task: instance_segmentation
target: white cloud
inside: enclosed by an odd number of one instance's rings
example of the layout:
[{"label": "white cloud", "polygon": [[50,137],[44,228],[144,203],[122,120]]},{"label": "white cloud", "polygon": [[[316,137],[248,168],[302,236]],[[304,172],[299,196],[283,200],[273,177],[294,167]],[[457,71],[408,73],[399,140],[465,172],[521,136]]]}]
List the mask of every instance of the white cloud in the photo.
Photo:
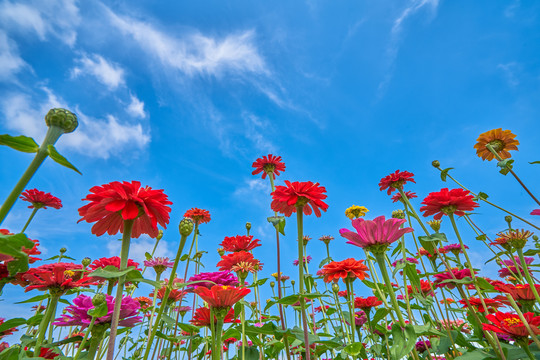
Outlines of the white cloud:
[{"label": "white cloud", "polygon": [[224,72],[229,71],[235,73],[267,73],[265,63],[254,44],[254,32],[250,30],[231,35],[218,39],[195,32],[181,37],[173,37],[156,29],[153,25],[113,13],[109,8],[105,9],[113,25],[127,35],[131,36],[140,46],[147,53],[158,58],[163,64],[178,70],[187,75],[204,74],[219,76]]},{"label": "white cloud", "polygon": [[378,87],[378,97],[385,91],[393,76],[395,59],[396,59],[399,49],[401,38],[401,34],[403,30],[403,25],[406,20],[418,12],[422,8],[427,7],[430,9],[431,17],[435,15],[439,4],[439,0],[411,0],[405,8],[393,22],[390,41],[387,51],[388,70],[382,81],[380,83]]},{"label": "white cloud", "polygon": [[243,201],[247,201],[251,204],[256,204],[259,208],[264,209],[268,209],[270,203],[271,197],[270,199],[271,188],[268,179],[256,178],[249,178],[244,180],[244,182],[238,187],[237,187],[234,192],[232,196]]},{"label": "white cloud", "polygon": [[[147,252],[151,253],[156,240],[143,235],[137,239],[132,239],[130,245],[129,257],[139,263],[142,268],[145,258],[145,253]],[[169,244],[163,238],[159,243],[154,254],[157,257],[167,257],[172,258],[176,255],[169,248]],[[107,241],[107,247],[110,256],[119,256],[121,248],[121,241]]]},{"label": "white cloud", "polygon": [[4,26],[8,28],[36,34],[41,41],[46,40],[50,34],[71,46],[75,44],[77,36],[76,28],[81,20],[78,8],[76,4],[76,0],[32,0],[18,3],[13,3],[9,1],[5,1],[0,4],[0,19]]},{"label": "white cloud", "polygon": [[516,73],[519,71],[519,64],[515,62],[509,62],[511,63],[502,64],[498,64],[497,67],[499,69],[503,72],[503,74],[509,85],[509,86],[514,87],[518,85],[519,85],[519,80]]},{"label": "white cloud", "polygon": [[253,114],[245,112],[242,116],[244,120],[245,136],[247,139],[253,143],[255,149],[256,149],[260,152],[266,153],[271,153],[276,152],[276,148],[272,142],[270,141],[270,137],[268,136],[269,126],[269,122],[256,116]]},{"label": "white cloud", "polygon": [[120,86],[125,84],[124,74],[125,75],[124,69],[117,64],[111,63],[98,54],[91,55],[84,55],[75,61],[80,65],[72,69],[71,74],[73,78],[83,75],[90,75],[95,77],[100,82],[106,86],[111,90],[115,90]]},{"label": "white cloud", "polygon": [[136,117],[145,118],[146,114],[144,108],[144,102],[140,100],[135,96],[134,95],[130,95],[131,101],[126,110],[131,116]]},{"label": "white cloud", "polygon": [[[113,155],[118,155],[129,149],[142,150],[150,141],[150,134],[145,131],[140,123],[122,122],[112,115],[106,115],[104,119],[91,118],[77,109],[77,114],[79,121],[79,128],[75,131],[62,137],[59,146],[69,148],[90,157],[107,158]],[[22,134],[33,137],[39,142],[43,139],[47,129],[43,119],[44,115],[52,108],[61,107],[72,109],[64,100],[58,97],[49,89],[43,88],[46,98],[40,101],[36,101],[26,94],[16,93],[6,97],[0,104],[4,119],[5,126],[10,129]]]},{"label": "white cloud", "polygon": [[14,74],[18,72],[27,65],[20,56],[18,50],[17,45],[12,41],[8,37],[4,32],[0,30],[0,81],[11,80]]}]

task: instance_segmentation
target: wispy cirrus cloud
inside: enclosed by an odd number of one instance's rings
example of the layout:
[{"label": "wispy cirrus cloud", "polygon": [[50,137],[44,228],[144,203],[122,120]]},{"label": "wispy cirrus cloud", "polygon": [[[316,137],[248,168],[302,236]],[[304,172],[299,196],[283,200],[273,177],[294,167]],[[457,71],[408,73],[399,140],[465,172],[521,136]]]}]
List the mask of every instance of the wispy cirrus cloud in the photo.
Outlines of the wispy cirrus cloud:
[{"label": "wispy cirrus cloud", "polygon": [[75,109],[79,120],[79,128],[74,132],[62,138],[60,146],[72,149],[86,156],[106,159],[112,156],[126,153],[127,149],[139,151],[146,147],[151,138],[148,130],[143,128],[142,123],[122,121],[109,113],[102,118],[96,118],[86,115],[77,107],[71,106],[51,90],[45,87],[38,93],[32,95],[20,92],[11,93],[0,102],[0,110],[3,116],[2,121],[6,128],[34,138],[39,142],[43,139],[47,129],[44,123],[43,117],[51,108],[62,107],[70,109]]},{"label": "wispy cirrus cloud", "polygon": [[80,58],[76,59],[77,66],[74,67],[71,71],[71,77],[75,78],[86,75],[95,77],[99,82],[106,86],[111,90],[115,90],[119,87],[125,85],[125,71],[121,66],[106,59],[100,55],[96,54],[83,54]]},{"label": "wispy cirrus cloud", "polygon": [[439,3],[439,0],[411,0],[393,21],[390,36],[390,41],[386,53],[388,70],[380,83],[378,87],[378,96],[381,97],[388,86],[393,76],[394,72],[395,61],[398,54],[402,39],[402,33],[404,29],[404,25],[406,21],[422,9],[427,8],[432,17],[436,14]]},{"label": "wispy cirrus cloud", "polygon": [[81,18],[76,0],[50,0],[46,1],[38,0],[34,0],[18,2],[12,2],[7,0],[0,3],[0,22],[3,28],[11,30],[35,35],[42,41],[46,40],[51,36],[55,37],[71,47],[75,44],[77,37],[77,26],[81,23]]},{"label": "wispy cirrus cloud", "polygon": [[24,68],[29,66],[20,56],[16,43],[8,37],[6,33],[0,30],[0,81],[11,81],[15,80],[14,76]]},{"label": "wispy cirrus cloud", "polygon": [[192,31],[181,36],[173,36],[163,31],[158,30],[157,26],[148,22],[144,22],[130,17],[117,14],[105,7],[106,12],[112,25],[131,38],[139,45],[141,49],[149,55],[157,57],[162,64],[180,71],[185,75],[192,76],[197,74],[219,76],[226,72],[241,73],[256,73],[263,74],[268,72],[266,65],[254,42],[255,34],[254,30],[248,30],[218,38],[205,35],[197,31]]}]

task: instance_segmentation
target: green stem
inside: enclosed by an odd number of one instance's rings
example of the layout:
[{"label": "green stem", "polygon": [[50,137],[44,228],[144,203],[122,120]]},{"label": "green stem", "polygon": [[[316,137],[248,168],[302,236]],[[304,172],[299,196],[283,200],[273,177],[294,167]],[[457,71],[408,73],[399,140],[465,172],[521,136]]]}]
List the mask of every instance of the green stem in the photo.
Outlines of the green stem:
[{"label": "green stem", "polygon": [[221,359],[221,355],[222,345],[221,343],[223,323],[224,322],[223,318],[220,317],[222,316],[217,316],[217,320],[216,325],[214,331],[213,338],[215,339],[214,344],[215,342],[215,351],[212,352],[212,359],[215,360],[219,360]]},{"label": "green stem", "polygon": [[34,352],[34,357],[39,356],[41,345],[45,337],[46,332],[54,312],[55,312],[56,306],[60,297],[59,295],[55,295],[51,294],[50,300],[47,306],[46,311],[42,320],[40,324]]},{"label": "green stem", "polygon": [[391,302],[395,312],[396,312],[400,325],[403,329],[406,325],[403,317],[393,289],[391,283],[385,264],[385,253],[373,253],[379,266],[380,270],[388,292],[389,293]]},{"label": "green stem", "polygon": [[[95,331],[92,335],[90,342],[90,346],[86,357],[89,360],[94,360],[96,356],[96,353],[102,340],[105,329],[106,328],[104,328],[99,331]],[[81,345],[80,349],[81,347],[82,349],[82,343]]]},{"label": "green stem", "polygon": [[40,208],[34,208],[29,218],[25,224],[23,228],[20,232],[20,233],[24,233],[30,223],[39,209]]},{"label": "green stem", "polygon": [[79,346],[79,347],[74,358],[74,360],[77,360],[82,350],[86,344],[88,337],[92,330],[94,326],[95,322],[97,318],[93,316],[90,324],[80,345]]},{"label": "green stem", "polygon": [[[115,340],[118,326],[121,307],[123,290],[126,277],[126,275],[122,275],[118,281],[117,290],[114,304],[114,308],[112,316],[111,325],[107,355],[107,360],[111,360],[114,358],[115,344]],[[121,254],[120,259],[120,271],[124,271],[127,267],[128,262],[131,234],[135,219],[132,220],[124,220],[124,230],[122,238]]]},{"label": "green stem", "polygon": [[304,336],[304,341],[306,353],[306,360],[310,360],[310,353],[308,332],[307,317],[305,307],[304,287],[303,260],[303,206],[296,206],[297,217],[298,241],[299,281],[299,289],[301,314]]},{"label": "green stem", "polygon": [[13,189],[0,208],[0,226],[22,192],[38,169],[48,155],[48,145],[54,145],[58,139],[64,132],[64,130],[56,126],[49,127],[44,140],[42,144],[39,148],[34,158]]},{"label": "green stem", "polygon": [[[535,283],[531,277],[527,264],[526,264],[522,248],[517,248],[518,255],[520,259],[521,264],[521,268],[524,270],[525,276],[526,279],[530,287],[530,288],[534,295],[537,302],[540,303],[540,297],[537,290],[535,286]],[[519,271],[519,267],[515,270]]]},{"label": "green stem", "polygon": [[[155,336],[162,317],[165,309],[167,307],[168,297],[171,291],[176,277],[176,273],[180,258],[182,255],[183,249],[187,240],[187,235],[181,235],[181,238],[177,252],[173,266],[171,271],[171,275],[161,303],[158,315],[155,322],[152,330],[149,335],[145,352],[144,356],[144,360],[147,360],[149,355],[152,343]],[[196,224],[195,227],[196,230]]]},{"label": "green stem", "polygon": [[346,285],[348,298],[347,300],[350,314],[350,318],[349,320],[351,328],[351,343],[354,343],[355,341],[356,326],[355,322],[354,301],[353,289],[352,284],[352,280],[350,279],[345,279],[345,283]]}]

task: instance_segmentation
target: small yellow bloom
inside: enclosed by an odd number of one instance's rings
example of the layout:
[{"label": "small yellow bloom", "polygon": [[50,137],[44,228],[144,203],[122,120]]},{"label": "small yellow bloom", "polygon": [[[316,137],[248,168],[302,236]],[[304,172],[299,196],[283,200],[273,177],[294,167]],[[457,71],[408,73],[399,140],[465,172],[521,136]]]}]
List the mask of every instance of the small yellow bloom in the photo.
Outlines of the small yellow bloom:
[{"label": "small yellow bloom", "polygon": [[367,207],[354,205],[346,209],[345,214],[349,219],[352,219],[361,217],[365,216],[368,211],[370,211],[366,208]]}]

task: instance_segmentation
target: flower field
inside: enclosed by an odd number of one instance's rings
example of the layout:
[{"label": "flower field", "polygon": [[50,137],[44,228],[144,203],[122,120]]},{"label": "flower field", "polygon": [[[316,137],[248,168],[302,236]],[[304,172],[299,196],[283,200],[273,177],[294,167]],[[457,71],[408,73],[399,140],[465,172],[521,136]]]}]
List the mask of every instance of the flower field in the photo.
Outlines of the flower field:
[{"label": "flower field", "polygon": [[[540,358],[540,287],[537,268],[540,204],[528,179],[519,178],[520,166],[538,166],[539,161],[515,164],[510,151],[518,151],[519,141],[510,130],[496,129],[481,133],[470,152],[489,162],[530,196],[530,212],[518,215],[504,204],[494,204],[484,192],[473,193],[436,160],[431,163],[446,185],[419,199],[412,187],[416,181],[413,172],[396,170],[381,179],[371,190],[384,192],[397,208],[390,214],[370,214],[365,206],[353,205],[343,211],[350,225],[336,231],[340,236],[323,235],[319,239],[327,251],[322,261],[308,250],[311,239],[303,221],[308,217],[318,219],[331,206],[325,186],[313,181],[286,181],[286,165],[280,156],[268,154],[253,161],[251,174],[268,182],[268,226],[275,235],[270,256],[276,259],[275,267],[260,262],[261,241],[250,234],[250,222],[241,234],[223,234],[219,249],[209,248],[199,239],[200,231],[213,223],[210,211],[193,207],[185,210],[184,218],[176,225],[169,216],[173,205],[164,189],[156,189],[136,181],[116,181],[90,188],[78,208],[79,222],[89,222],[93,236],[121,236],[121,252],[115,257],[71,259],[64,249],[47,261],[40,258],[41,241],[29,239],[25,234],[37,212],[54,211],[63,207],[61,199],[31,186],[31,179],[45,160],[79,171],[53,146],[63,136],[77,130],[77,115],[63,109],[51,109],[44,119],[49,130],[42,145],[25,136],[0,135],[0,144],[35,156],[0,208],[0,223],[4,221],[16,201],[28,203],[28,217],[18,228],[0,229],[0,287],[3,297],[16,287],[23,287],[28,298],[22,303],[32,309],[32,317],[0,318],[0,360],[36,359],[195,359],[278,359],[285,360],[313,359],[511,360]],[[281,267],[280,237],[284,235],[286,223],[289,236],[297,233],[296,273],[285,275]],[[496,232],[485,232],[473,213],[481,207],[495,207],[500,213],[500,226]],[[144,235],[156,240],[153,247],[146,249],[146,260],[141,264],[130,258],[130,241]],[[178,246],[173,259],[154,255],[162,239]],[[331,256],[330,246],[337,241],[349,244],[350,253]],[[483,246],[484,262],[472,261],[469,246]],[[482,270],[486,263],[497,264],[499,278],[487,278]],[[204,263],[204,251],[217,251],[221,259],[215,264]],[[472,230],[476,237],[461,235]],[[452,232],[443,233],[441,224]]]}]

